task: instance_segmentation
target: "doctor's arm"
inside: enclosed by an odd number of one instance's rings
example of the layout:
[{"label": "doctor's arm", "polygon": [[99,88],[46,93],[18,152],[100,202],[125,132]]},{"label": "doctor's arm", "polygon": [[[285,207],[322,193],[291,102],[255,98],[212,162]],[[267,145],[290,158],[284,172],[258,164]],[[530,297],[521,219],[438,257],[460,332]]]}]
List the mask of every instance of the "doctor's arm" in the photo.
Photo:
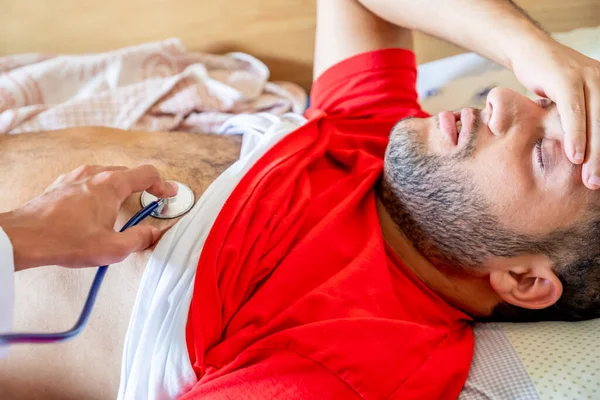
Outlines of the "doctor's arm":
[{"label": "doctor's arm", "polygon": [[[114,227],[119,209],[128,196],[138,191],[147,190],[158,197],[170,197],[176,194],[177,188],[162,179],[154,167],[147,165],[136,168],[89,166],[81,167],[60,177],[41,194],[17,209],[6,213],[0,213],[0,333],[11,332],[13,323],[14,291],[14,271],[46,265],[59,265],[73,268],[111,264],[122,260],[131,253],[151,246],[161,234],[156,228],[146,225],[138,225],[121,233],[115,232]],[[6,356],[9,348],[0,346],[0,358]]]},{"label": "doctor's arm", "polygon": [[[15,210],[5,213],[0,213],[0,225],[11,244],[11,260],[3,259],[4,263],[14,261],[14,271],[46,265],[57,265],[74,268],[111,264],[122,260],[133,252],[145,249],[155,243],[160,234],[157,228],[147,225],[138,225],[120,233],[115,231],[114,227],[121,204],[132,194],[146,189],[158,197],[166,197],[175,196],[177,188],[162,179],[154,167],[147,165],[135,168],[95,166],[84,166],[61,176],[40,195]],[[4,250],[8,246],[4,236]]]}]

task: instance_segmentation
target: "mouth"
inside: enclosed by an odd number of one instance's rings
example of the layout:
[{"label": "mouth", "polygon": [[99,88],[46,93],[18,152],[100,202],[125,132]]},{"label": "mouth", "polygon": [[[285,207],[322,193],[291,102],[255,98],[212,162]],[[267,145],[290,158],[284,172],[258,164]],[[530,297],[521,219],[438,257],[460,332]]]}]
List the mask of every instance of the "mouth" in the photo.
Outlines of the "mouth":
[{"label": "mouth", "polygon": [[450,140],[453,145],[458,146],[462,145],[463,142],[467,141],[470,132],[472,131],[476,116],[475,114],[475,110],[471,108],[466,108],[455,112],[447,111],[441,112],[438,116],[440,129]]},{"label": "mouth", "polygon": [[469,140],[469,136],[473,135],[475,130],[477,129],[476,124],[478,116],[477,111],[472,108],[465,108],[458,112],[457,121],[457,127],[460,122],[460,125],[457,143],[460,146],[464,146]]}]

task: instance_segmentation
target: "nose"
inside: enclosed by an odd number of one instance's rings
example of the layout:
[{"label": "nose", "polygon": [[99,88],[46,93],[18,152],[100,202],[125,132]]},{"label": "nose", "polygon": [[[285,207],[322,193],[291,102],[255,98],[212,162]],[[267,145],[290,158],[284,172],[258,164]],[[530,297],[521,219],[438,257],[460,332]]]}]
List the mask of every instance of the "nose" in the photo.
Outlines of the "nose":
[{"label": "nose", "polygon": [[525,121],[530,120],[539,112],[540,108],[537,104],[525,96],[510,89],[502,88],[494,88],[489,92],[486,103],[486,111],[488,114],[488,126],[491,132],[496,136],[501,137],[506,135],[511,128],[517,127]]}]

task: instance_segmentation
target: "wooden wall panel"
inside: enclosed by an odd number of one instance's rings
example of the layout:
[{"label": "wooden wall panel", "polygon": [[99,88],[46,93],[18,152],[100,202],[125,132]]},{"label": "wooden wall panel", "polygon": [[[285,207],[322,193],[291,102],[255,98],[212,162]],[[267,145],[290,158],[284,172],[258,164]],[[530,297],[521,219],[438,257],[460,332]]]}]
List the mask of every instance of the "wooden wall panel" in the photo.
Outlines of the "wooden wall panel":
[{"label": "wooden wall panel", "polygon": [[[0,54],[38,51],[68,53],[96,52],[169,37],[180,37],[189,50],[220,52],[236,50],[251,53],[266,62],[271,67],[273,79],[293,80],[306,87],[310,86],[315,22],[315,0],[0,0]],[[600,25],[600,0],[516,0],[550,31],[565,31],[578,27]],[[423,62],[458,53],[463,50],[424,35],[416,35],[416,50],[419,61]]]}]

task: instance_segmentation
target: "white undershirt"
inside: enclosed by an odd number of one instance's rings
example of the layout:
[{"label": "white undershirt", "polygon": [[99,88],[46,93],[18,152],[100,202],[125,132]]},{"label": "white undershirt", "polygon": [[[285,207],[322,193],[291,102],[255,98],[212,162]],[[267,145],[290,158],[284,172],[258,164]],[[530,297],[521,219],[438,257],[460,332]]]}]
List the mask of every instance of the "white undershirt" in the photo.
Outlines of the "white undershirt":
[{"label": "white undershirt", "polygon": [[221,208],[239,181],[261,156],[282,138],[306,122],[305,118],[297,114],[286,114],[280,117],[268,114],[237,115],[227,121],[221,129],[220,133],[244,135],[240,159],[230,167],[211,184],[189,213],[185,216],[161,238],[151,256],[141,280],[125,340],[122,361],[121,378],[118,399],[166,399],[177,398],[191,389],[196,382],[196,377],[189,359],[185,333],[189,308],[193,292],[196,268],[203,245]]},{"label": "white undershirt", "polygon": [[[0,226],[0,334],[12,332],[14,320],[14,258],[12,245],[8,237]],[[8,353],[8,347],[0,346],[0,358],[5,357]]]}]

